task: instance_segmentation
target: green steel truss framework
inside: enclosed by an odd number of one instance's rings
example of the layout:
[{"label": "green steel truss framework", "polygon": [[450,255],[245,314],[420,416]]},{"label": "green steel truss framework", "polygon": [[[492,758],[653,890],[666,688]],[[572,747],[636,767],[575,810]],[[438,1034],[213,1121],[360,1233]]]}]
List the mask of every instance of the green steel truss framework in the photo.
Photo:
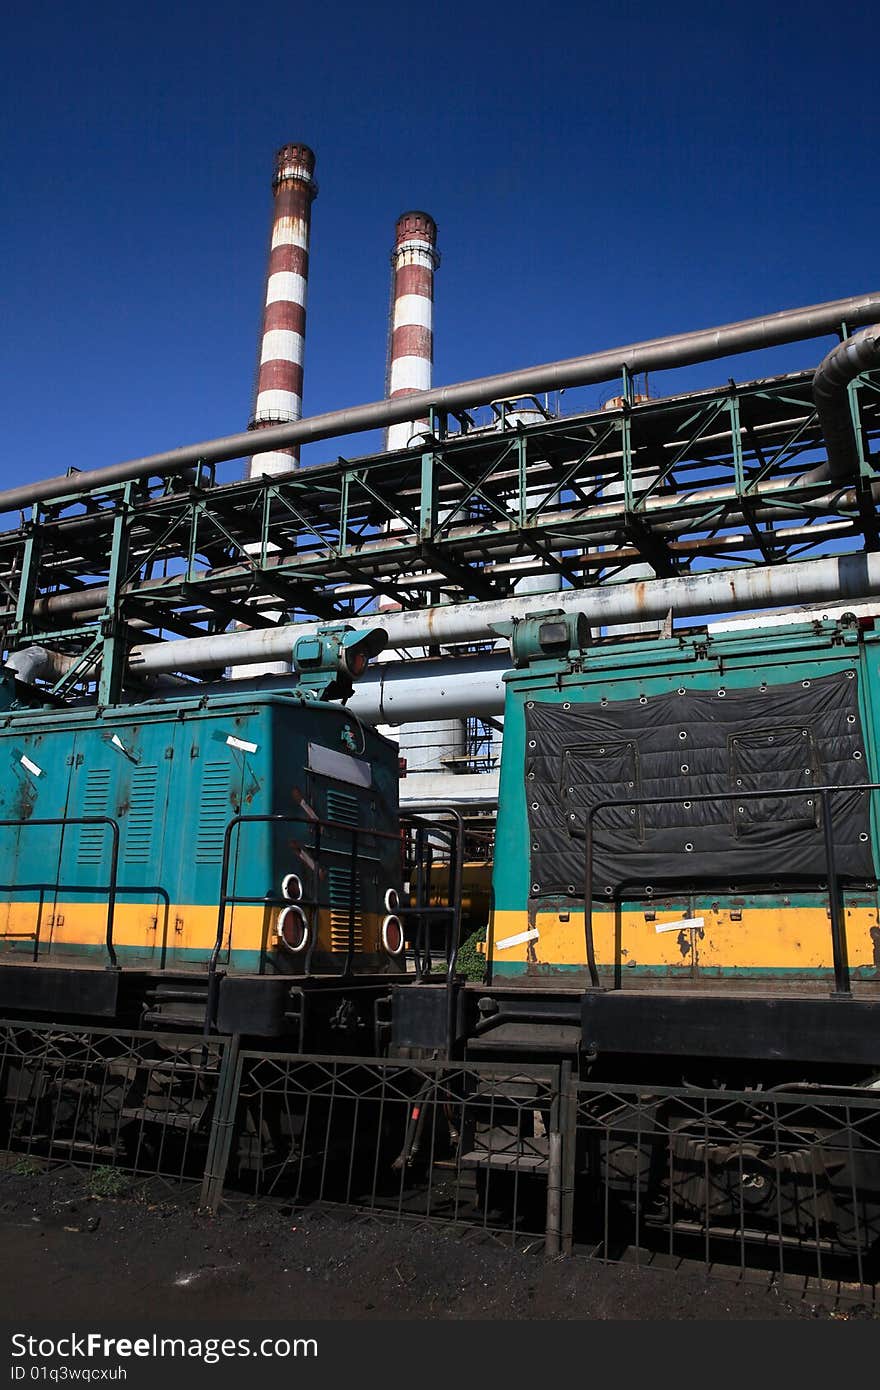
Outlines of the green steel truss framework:
[{"label": "green steel truss framework", "polygon": [[285,478],[259,478],[218,486],[207,467],[188,477],[140,480],[35,506],[0,537],[0,620],[7,652],[38,642],[76,658],[56,689],[96,682],[100,702],[119,698],[127,649],[134,643],[223,632],[233,622],[256,628],[304,616],[340,620],[388,603],[408,608],[507,597],[527,575],[558,575],[566,588],[736,566],[783,563],[790,558],[879,548],[876,502],[880,492],[870,456],[880,433],[880,374],[864,374],[849,390],[859,452],[859,473],[844,490],[802,477],[826,457],[810,390],[811,371],[636,403],[625,377],[621,405],[574,416],[540,419],[526,426],[501,414],[493,428],[478,429],[467,416],[434,416],[423,448],[308,467]]}]

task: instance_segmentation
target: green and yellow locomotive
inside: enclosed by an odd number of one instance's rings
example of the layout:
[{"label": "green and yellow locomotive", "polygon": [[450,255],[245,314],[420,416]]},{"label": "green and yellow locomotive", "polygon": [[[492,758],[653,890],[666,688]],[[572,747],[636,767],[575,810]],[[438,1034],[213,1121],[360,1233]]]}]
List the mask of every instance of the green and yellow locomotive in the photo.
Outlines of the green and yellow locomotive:
[{"label": "green and yellow locomotive", "polygon": [[[375,982],[399,974],[403,966],[403,927],[396,913],[400,875],[396,747],[335,702],[385,639],[382,633],[357,634],[343,629],[297,643],[298,688],[281,691],[179,691],[135,704],[36,707],[41,697],[4,672],[0,744],[6,772],[0,783],[0,1005],[7,1014],[201,1027],[206,1013],[211,1028],[257,1035],[287,1035],[311,1045],[339,1012],[339,981]],[[316,994],[304,1034],[304,1005],[292,986],[304,984]],[[366,1005],[358,1024],[369,1031],[370,1010]]]},{"label": "green and yellow locomotive", "polygon": [[[682,1064],[757,1078],[794,1065],[844,1078],[880,1070],[880,917],[877,828],[873,810],[880,700],[880,636],[853,618],[711,635],[706,629],[592,645],[578,616],[550,613],[509,626],[515,666],[505,677],[507,690],[486,985],[468,985],[460,1002],[458,1043],[472,1056],[567,1054],[611,1074],[681,1074]],[[399,998],[402,1042],[431,1041],[415,997]]]}]

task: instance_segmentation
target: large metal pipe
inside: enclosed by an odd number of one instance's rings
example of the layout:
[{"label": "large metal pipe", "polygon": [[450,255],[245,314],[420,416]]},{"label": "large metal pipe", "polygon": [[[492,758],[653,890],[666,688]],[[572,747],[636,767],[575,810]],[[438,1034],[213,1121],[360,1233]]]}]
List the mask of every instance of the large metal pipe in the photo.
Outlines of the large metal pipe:
[{"label": "large metal pipe", "polygon": [[[506,642],[502,650],[469,654],[460,658],[438,658],[374,664],[358,682],[346,707],[369,724],[400,725],[434,720],[438,717],[460,719],[469,716],[488,718],[504,711],[503,673],[512,665]],[[203,695],[293,690],[298,678],[271,676],[201,685],[194,688]]]},{"label": "large metal pipe", "polygon": [[321,414],[259,432],[258,441],[253,432],[245,432],[91,470],[32,483],[0,492],[0,513],[27,507],[33,503],[73,495],[131,479],[179,472],[199,463],[217,463],[265,451],[285,449],[293,445],[351,434],[411,419],[432,408],[458,410],[504,398],[604,382],[619,376],[625,366],[632,374],[669,369],[820,336],[836,331],[843,322],[856,327],[880,318],[880,294],[874,293],[767,315],[713,328],[658,338],[569,359],[485,377],[404,397]]},{"label": "large metal pipe", "polygon": [[[514,617],[520,619],[549,608],[584,612],[590,627],[602,627],[664,618],[670,610],[679,617],[836,600],[857,599],[880,593],[880,554],[855,554],[685,576],[598,587],[591,591],[573,590],[388,613],[350,620],[352,627],[360,630],[380,625],[387,632],[389,648],[402,649],[432,645],[454,645],[491,640],[493,623]],[[288,658],[296,638],[317,631],[323,624],[315,622],[152,644],[131,649],[129,668],[138,673],[193,671]]]},{"label": "large metal pipe", "polygon": [[5,664],[5,669],[12,670],[18,679],[26,683],[32,683],[38,679],[54,682],[67,672],[75,663],[76,658],[39,645],[32,645],[11,654]]},{"label": "large metal pipe", "polygon": [[817,369],[814,377],[812,391],[827,448],[828,476],[834,482],[850,481],[859,471],[859,459],[847,387],[862,373],[880,365],[880,325],[875,324],[863,332],[840,343],[829,352]]}]

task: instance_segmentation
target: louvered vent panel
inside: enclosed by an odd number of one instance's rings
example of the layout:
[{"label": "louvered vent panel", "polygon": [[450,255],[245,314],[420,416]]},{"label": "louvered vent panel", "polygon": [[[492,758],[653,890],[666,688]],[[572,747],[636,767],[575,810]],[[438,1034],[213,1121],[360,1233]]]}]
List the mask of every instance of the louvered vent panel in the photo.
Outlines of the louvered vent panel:
[{"label": "louvered vent panel", "polygon": [[356,826],[359,822],[359,808],[357,799],[350,795],[330,789],[327,792],[327,819],[349,826]]},{"label": "louvered vent panel", "polygon": [[[351,874],[348,865],[337,867],[331,867],[328,872],[328,886],[330,909],[331,948],[335,952],[346,952],[349,947],[349,926],[351,899]],[[361,951],[363,944],[363,915],[361,909],[360,887],[358,883],[355,894],[354,935],[353,946],[355,951]]]},{"label": "louvered vent panel", "polygon": [[[86,785],[79,814],[85,817],[107,815],[110,789],[111,773],[109,769],[90,769],[86,776]],[[101,863],[103,852],[110,839],[109,827],[102,825],[79,827],[77,863],[83,865],[93,865]]]},{"label": "louvered vent panel", "polygon": [[127,864],[147,865],[151,862],[156,815],[156,796],[158,776],[158,766],[153,764],[136,766],[132,774],[127,838],[124,859]]},{"label": "louvered vent panel", "polygon": [[196,841],[195,860],[197,864],[221,864],[225,831],[233,812],[230,800],[230,765],[225,762],[206,762],[204,771]]}]

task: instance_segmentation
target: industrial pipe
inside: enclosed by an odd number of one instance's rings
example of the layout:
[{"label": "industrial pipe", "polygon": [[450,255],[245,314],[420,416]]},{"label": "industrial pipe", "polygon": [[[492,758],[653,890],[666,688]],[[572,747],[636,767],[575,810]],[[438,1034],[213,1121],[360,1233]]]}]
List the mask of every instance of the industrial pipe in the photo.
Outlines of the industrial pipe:
[{"label": "industrial pipe", "polygon": [[209,464],[391,425],[434,409],[455,411],[506,398],[603,382],[619,376],[625,366],[631,375],[691,365],[699,362],[826,335],[838,329],[843,321],[854,326],[874,322],[880,315],[880,294],[874,293],[754,318],[709,329],[663,337],[569,359],[480,378],[455,385],[309,417],[296,422],[253,432],[244,432],[100,468],[31,483],[0,492],[0,513],[23,508],[36,502],[70,496],[135,478],[176,473],[200,463]]},{"label": "industrial pipe", "polygon": [[31,685],[37,679],[56,681],[68,671],[75,663],[77,658],[39,645],[31,645],[10,655],[5,664],[5,669],[11,670],[20,681]]},{"label": "industrial pipe", "polygon": [[[502,650],[468,654],[459,658],[433,658],[400,662],[377,662],[359,679],[346,706],[366,723],[397,725],[431,720],[442,714],[443,718],[492,717],[504,711],[504,674],[512,665],[506,641]],[[198,685],[192,688],[201,696],[293,690],[300,683],[297,676],[268,675],[255,678]],[[374,620],[385,627],[383,615]]]},{"label": "industrial pipe", "polygon": [[827,449],[827,476],[834,482],[850,481],[859,471],[859,459],[847,387],[862,373],[880,365],[880,325],[875,324],[863,332],[836,345],[825,357],[815,372],[812,391]]},{"label": "industrial pipe", "polygon": [[[880,553],[824,557],[789,563],[603,586],[587,591],[580,589],[387,613],[351,619],[349,625],[358,630],[382,626],[391,649],[484,642],[493,638],[492,624],[505,619],[527,617],[550,608],[583,612],[591,628],[666,618],[670,610],[680,617],[837,600],[862,599],[880,593]],[[296,638],[316,632],[324,623],[310,622],[157,643],[131,649],[128,668],[137,673],[193,671],[288,658]]]},{"label": "industrial pipe", "polygon": [[[392,726],[429,720],[441,713],[457,719],[472,716],[487,720],[504,713],[505,695],[504,673],[511,669],[512,660],[506,640],[493,651],[393,663],[380,662],[371,667],[357,684],[345,707],[366,724]],[[299,684],[298,676],[278,674],[209,683],[182,683],[200,697],[281,693],[291,693]],[[487,775],[477,773],[472,787],[469,774],[428,774],[438,786],[442,778],[453,778],[457,792],[486,801]],[[789,614],[805,624],[826,613],[830,618],[844,610],[840,605],[818,608],[806,606]],[[730,622],[717,624],[718,631],[737,631]],[[132,699],[143,698],[143,692],[132,693]]]}]

